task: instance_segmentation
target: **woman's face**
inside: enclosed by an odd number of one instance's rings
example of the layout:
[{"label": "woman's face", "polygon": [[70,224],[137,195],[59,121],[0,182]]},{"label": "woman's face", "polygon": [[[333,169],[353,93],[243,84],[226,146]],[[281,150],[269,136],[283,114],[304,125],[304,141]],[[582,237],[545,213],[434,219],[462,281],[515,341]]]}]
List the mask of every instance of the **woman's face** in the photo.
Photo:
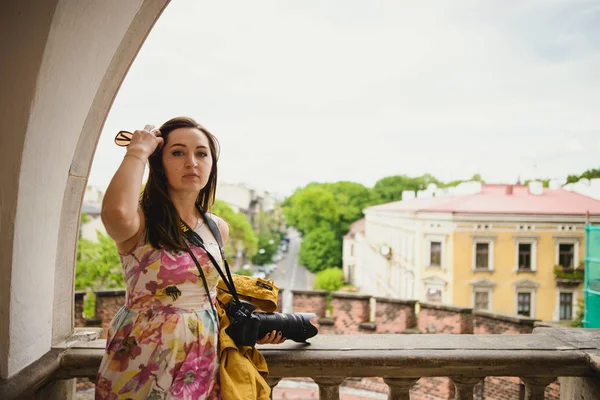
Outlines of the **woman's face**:
[{"label": "woman's face", "polygon": [[168,187],[171,191],[194,192],[198,194],[207,184],[212,166],[213,160],[209,145],[209,141],[206,135],[197,128],[178,128],[169,133],[162,155],[162,161],[165,172]]}]

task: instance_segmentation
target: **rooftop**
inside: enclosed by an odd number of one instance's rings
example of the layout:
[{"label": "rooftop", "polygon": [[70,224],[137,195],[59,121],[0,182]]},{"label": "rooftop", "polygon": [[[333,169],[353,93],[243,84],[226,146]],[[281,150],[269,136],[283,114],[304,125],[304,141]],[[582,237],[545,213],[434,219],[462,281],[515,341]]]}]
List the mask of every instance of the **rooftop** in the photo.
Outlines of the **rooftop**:
[{"label": "rooftop", "polygon": [[519,185],[491,184],[483,184],[480,191],[476,193],[439,197],[419,198],[389,203],[366,208],[371,211],[402,212],[416,213],[421,212],[473,214],[509,214],[552,215],[586,215],[589,211],[589,215],[600,215],[600,201],[580,194],[561,189],[541,189],[534,195],[527,186]]}]

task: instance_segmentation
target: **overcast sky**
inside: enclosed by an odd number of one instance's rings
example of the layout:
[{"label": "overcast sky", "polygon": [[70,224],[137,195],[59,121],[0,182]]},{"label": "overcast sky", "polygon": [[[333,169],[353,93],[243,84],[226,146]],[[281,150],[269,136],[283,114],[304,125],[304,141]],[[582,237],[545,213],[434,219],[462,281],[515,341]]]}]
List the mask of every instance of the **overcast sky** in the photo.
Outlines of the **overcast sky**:
[{"label": "overcast sky", "polygon": [[486,181],[508,182],[535,177],[561,177],[600,165],[600,4],[597,0],[471,1],[372,1],[358,0],[238,1],[173,0],[154,27],[126,78],[110,112],[97,149],[88,184],[106,187],[125,153],[111,141],[119,129],[136,130],[149,123],[157,126],[173,116],[191,115],[218,137],[223,149],[219,163],[220,181],[249,184],[283,195],[312,181],[331,182],[345,179],[371,186],[379,179],[388,175],[430,173],[443,180],[465,179],[478,172]]}]

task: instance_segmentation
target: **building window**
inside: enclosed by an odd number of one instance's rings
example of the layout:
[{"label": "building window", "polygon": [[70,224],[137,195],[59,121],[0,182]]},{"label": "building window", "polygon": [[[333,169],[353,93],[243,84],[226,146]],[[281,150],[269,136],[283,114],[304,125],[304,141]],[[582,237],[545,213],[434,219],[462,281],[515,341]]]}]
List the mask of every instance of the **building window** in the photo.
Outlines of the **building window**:
[{"label": "building window", "polygon": [[559,247],[558,261],[560,266],[568,268],[569,267],[574,267],[575,251],[575,245],[571,243],[567,244],[562,242],[558,247]]},{"label": "building window", "polygon": [[489,269],[490,243],[476,243],[476,261],[475,265],[476,269]]},{"label": "building window", "polygon": [[354,256],[354,244],[351,244],[350,247],[350,256]]},{"label": "building window", "polygon": [[474,294],[474,309],[477,310],[489,310],[490,308],[490,292],[488,291],[475,291]]},{"label": "building window", "polygon": [[436,303],[441,303],[442,301],[442,289],[438,288],[433,288],[431,287],[427,289],[426,294],[426,300],[427,302]]},{"label": "building window", "polygon": [[532,270],[532,243],[518,243],[518,270]]},{"label": "building window", "polygon": [[518,292],[517,297],[518,295],[517,302],[517,314],[522,316],[531,317],[531,292]]},{"label": "building window", "polygon": [[440,267],[442,258],[441,256],[442,250],[442,243],[440,242],[430,242],[430,266],[433,266]]},{"label": "building window", "polygon": [[571,320],[573,312],[573,292],[561,292],[559,298],[559,316],[560,320]]}]

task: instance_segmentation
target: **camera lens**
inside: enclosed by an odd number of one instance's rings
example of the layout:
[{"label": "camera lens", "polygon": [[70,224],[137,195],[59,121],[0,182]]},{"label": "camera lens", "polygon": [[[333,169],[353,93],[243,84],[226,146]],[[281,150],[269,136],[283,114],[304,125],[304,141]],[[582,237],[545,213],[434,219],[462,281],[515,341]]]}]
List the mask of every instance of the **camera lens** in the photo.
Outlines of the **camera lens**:
[{"label": "camera lens", "polygon": [[274,331],[282,331],[282,336],[290,340],[303,343],[308,339],[315,336],[318,332],[317,328],[311,324],[310,320],[318,315],[311,313],[267,313],[255,312],[254,315],[256,315],[260,321],[260,325],[258,334],[258,338],[262,338],[269,332]]}]

